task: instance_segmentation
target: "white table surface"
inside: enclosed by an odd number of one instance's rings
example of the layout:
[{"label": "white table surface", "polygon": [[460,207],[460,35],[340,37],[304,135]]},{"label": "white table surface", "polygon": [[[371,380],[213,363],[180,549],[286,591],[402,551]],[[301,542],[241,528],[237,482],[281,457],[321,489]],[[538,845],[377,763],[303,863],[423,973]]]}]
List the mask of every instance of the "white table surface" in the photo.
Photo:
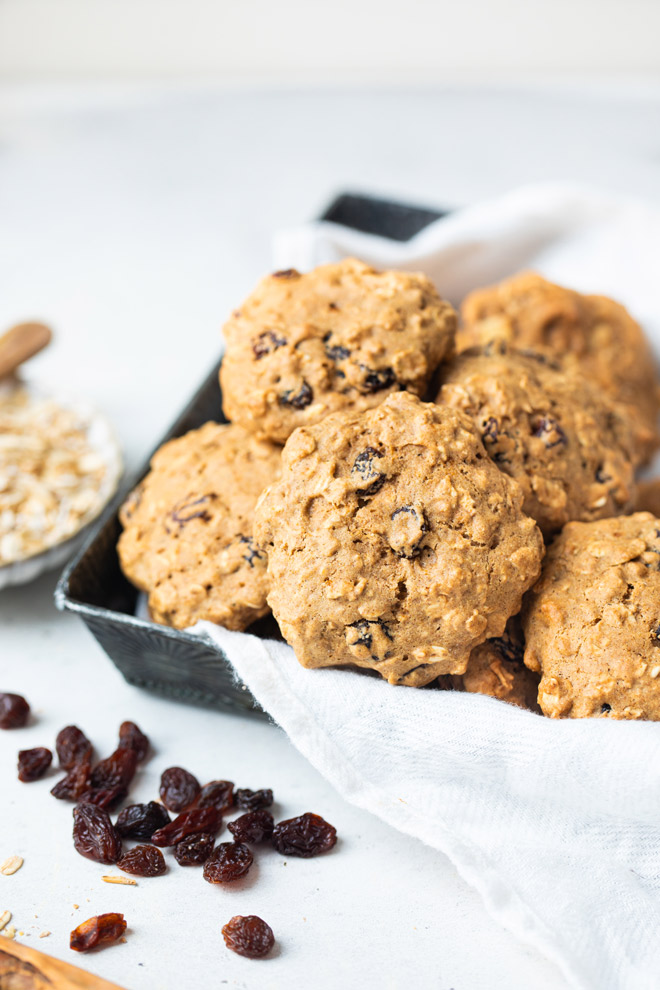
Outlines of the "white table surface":
[{"label": "white table surface", "polygon": [[[561,990],[567,985],[556,967],[495,924],[447,859],[345,803],[291,746],[281,730],[257,720],[191,708],[149,696],[126,684],[76,617],[56,613],[51,599],[56,577],[48,575],[29,586],[0,592],[0,689],[25,693],[34,708],[35,720],[26,730],[0,733],[0,859],[20,853],[26,865],[12,877],[0,877],[0,910],[9,909],[25,943],[74,962],[133,990],[232,987],[416,987],[443,990]],[[53,322],[57,343],[29,366],[30,377],[92,398],[114,420],[130,469],[138,464],[218,356],[221,319],[269,266],[269,238],[274,229],[313,217],[339,189],[370,190],[425,204],[460,205],[529,181],[561,178],[582,180],[660,200],[658,129],[660,90],[571,92],[453,89],[396,92],[268,92],[120,88],[6,88],[0,94],[0,327],[33,316]],[[336,825],[342,838],[331,855],[303,862],[264,852],[247,880],[230,891],[207,886],[195,869],[172,868],[167,876],[125,887],[103,884],[100,875],[115,871],[78,857],[70,843],[71,807],[47,794],[57,776],[26,786],[14,778],[17,749],[52,744],[59,727],[74,721],[84,728],[104,756],[112,750],[119,722],[135,718],[153,740],[155,753],[136,779],[135,800],[153,798],[162,768],[180,763],[204,780],[227,776],[243,786],[274,788],[280,817],[314,809]],[[271,923],[279,942],[274,959],[255,964],[225,950],[219,928],[235,913],[258,913]],[[68,931],[84,917],[107,910],[124,910],[130,925],[126,943],[79,959],[68,949]]]}]

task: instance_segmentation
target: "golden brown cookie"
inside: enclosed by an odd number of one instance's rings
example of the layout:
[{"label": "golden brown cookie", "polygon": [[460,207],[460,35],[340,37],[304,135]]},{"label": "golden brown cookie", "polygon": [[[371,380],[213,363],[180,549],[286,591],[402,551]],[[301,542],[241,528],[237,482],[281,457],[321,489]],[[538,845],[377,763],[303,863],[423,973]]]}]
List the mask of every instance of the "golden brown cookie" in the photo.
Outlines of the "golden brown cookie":
[{"label": "golden brown cookie", "polygon": [[639,461],[647,460],[658,445],[658,416],[660,397],[655,361],[642,329],[621,304],[603,296],[585,295],[549,282],[536,273],[524,272],[493,286],[475,291],[466,298],[461,309],[463,327],[458,337],[459,350],[474,345],[483,345],[494,339],[504,339],[517,348],[546,352],[558,359],[564,368],[578,371],[626,407],[634,420]]},{"label": "golden brown cookie", "polygon": [[343,409],[363,410],[379,404],[388,394],[404,388],[422,396],[439,362],[453,350],[457,314],[441,297],[425,275],[392,271],[380,272],[354,259],[322,266],[305,275],[290,269],[265,278],[224,327],[226,350],[220,373],[225,416],[264,438],[283,443],[297,426],[316,424],[328,414]]},{"label": "golden brown cookie", "polygon": [[660,477],[637,482],[637,493],[634,507],[636,511],[646,511],[660,518]]},{"label": "golden brown cookie", "polygon": [[282,479],[263,494],[256,509],[255,538],[267,551],[271,587],[268,599],[281,629],[303,667],[354,665],[373,669],[392,682],[421,687],[444,673],[464,673],[471,650],[489,636],[502,636],[508,617],[518,611],[522,595],[539,573],[544,544],[535,523],[523,513],[521,488],[490,462],[471,419],[456,410],[422,402],[405,391],[388,397],[379,407],[363,413],[335,414],[317,426],[298,429],[284,446]]},{"label": "golden brown cookie", "polygon": [[151,471],[127,499],[119,513],[124,530],[117,545],[121,566],[129,581],[147,593],[150,612],[155,621],[183,629],[202,618],[240,631],[268,612],[267,600],[266,556],[253,541],[254,508],[261,491],[280,474],[281,448],[258,440],[238,426],[209,423],[161,446],[151,461]]},{"label": "golden brown cookie", "polygon": [[450,676],[451,687],[455,690],[484,694],[532,711],[540,713],[537,698],[539,676],[524,665],[524,642],[518,618],[514,617],[508,622],[504,634],[500,637],[488,639],[472,651],[466,671],[463,675]]},{"label": "golden brown cookie", "polygon": [[660,719],[660,521],[649,513],[639,514],[587,523],[569,523],[548,549],[541,579],[526,598],[523,614],[523,625],[526,641],[525,664],[541,674],[538,699],[544,714],[555,718],[607,717],[617,719]]},{"label": "golden brown cookie", "polygon": [[584,379],[554,367],[543,354],[513,352],[504,342],[495,341],[485,347],[464,351],[442,369],[442,386],[435,401],[463,410],[472,418],[488,452],[500,469],[518,481],[525,495],[524,511],[535,519],[545,536],[550,535],[572,519],[588,521],[629,511],[634,497],[633,441],[630,421],[620,408]]}]

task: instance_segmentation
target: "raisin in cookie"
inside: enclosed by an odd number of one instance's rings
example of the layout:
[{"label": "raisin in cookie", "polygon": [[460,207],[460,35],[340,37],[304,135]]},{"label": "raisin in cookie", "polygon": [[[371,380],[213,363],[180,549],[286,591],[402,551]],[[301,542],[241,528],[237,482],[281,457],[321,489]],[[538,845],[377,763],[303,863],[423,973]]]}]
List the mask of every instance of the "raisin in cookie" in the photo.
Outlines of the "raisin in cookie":
[{"label": "raisin in cookie", "polygon": [[154,620],[181,629],[203,618],[239,631],[269,611],[266,602],[266,555],[255,546],[252,530],[255,504],[262,490],[280,473],[281,448],[258,440],[238,426],[210,423],[162,446],[152,459],[150,472],[122,506],[120,517],[124,530],[117,545],[121,566],[129,581],[147,593],[150,612]]},{"label": "raisin in cookie", "polygon": [[487,695],[535,712],[540,712],[537,700],[539,676],[524,665],[524,642],[518,618],[510,619],[503,636],[487,640],[472,651],[466,671],[463,675],[451,675],[449,686],[456,690]]},{"label": "raisin in cookie", "polygon": [[634,495],[633,440],[629,419],[616,405],[585,380],[551,366],[543,355],[512,352],[504,342],[493,342],[483,349],[475,348],[463,352],[442,370],[442,385],[436,401],[465,411],[474,421],[487,451],[501,469],[519,482],[525,495],[524,509],[537,523],[547,537],[569,521],[604,518],[629,511]]},{"label": "raisin in cookie", "polygon": [[519,348],[546,352],[556,357],[565,368],[578,371],[628,409],[634,421],[639,461],[646,460],[658,445],[658,416],[660,397],[654,359],[643,331],[622,305],[606,297],[582,294],[549,282],[536,273],[526,272],[493,286],[475,291],[466,298],[461,309],[463,328],[459,335],[459,348],[488,343],[492,339],[504,339]]},{"label": "raisin in cookie", "polygon": [[660,521],[649,513],[637,514],[589,523],[569,523],[549,548],[541,578],[527,597],[522,619],[526,641],[525,664],[541,674],[538,701],[545,715],[557,718],[606,717],[617,719],[660,719]]},{"label": "raisin in cookie", "polygon": [[352,258],[320,267],[306,274],[286,270],[265,278],[225,326],[226,350],[220,373],[225,416],[262,437],[284,443],[295,427],[318,423],[325,415],[346,408],[361,410],[378,405],[388,394],[404,388],[422,396],[439,362],[453,350],[456,316],[451,306],[442,300],[427,276],[394,271],[380,272]]},{"label": "raisin in cookie", "polygon": [[269,602],[284,634],[303,667],[354,665],[373,669],[391,682],[421,687],[444,673],[464,673],[471,650],[489,636],[502,635],[508,617],[518,611],[522,595],[538,575],[544,548],[541,535],[533,521],[522,512],[522,490],[489,460],[472,421],[460,411],[423,402],[405,391],[388,397],[380,406],[363,413],[335,414],[317,426],[298,429],[284,446],[282,479],[263,494],[256,509],[255,536],[268,553]]}]

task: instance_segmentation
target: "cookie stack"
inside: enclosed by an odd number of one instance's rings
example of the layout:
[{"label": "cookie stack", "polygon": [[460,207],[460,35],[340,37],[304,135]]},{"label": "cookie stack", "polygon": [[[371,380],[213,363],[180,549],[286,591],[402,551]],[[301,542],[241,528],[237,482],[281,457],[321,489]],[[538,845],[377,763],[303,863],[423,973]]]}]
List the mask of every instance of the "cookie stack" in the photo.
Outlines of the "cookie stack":
[{"label": "cookie stack", "polygon": [[455,312],[424,275],[378,270],[351,259],[309,272],[284,271],[265,278],[225,326],[226,352],[220,374],[227,425],[209,424],[163,446],[152,460],[151,471],[123,505],[119,558],[126,577],[147,593],[152,619],[181,629],[203,618],[240,631],[270,610],[304,667],[345,666],[373,671],[395,684],[482,692],[555,717],[656,718],[660,695],[660,520],[636,508],[635,473],[658,447],[657,419],[660,396],[651,353],[642,331],[622,306],[603,297],[583,296],[529,273],[472,294],[463,304],[460,331]]}]

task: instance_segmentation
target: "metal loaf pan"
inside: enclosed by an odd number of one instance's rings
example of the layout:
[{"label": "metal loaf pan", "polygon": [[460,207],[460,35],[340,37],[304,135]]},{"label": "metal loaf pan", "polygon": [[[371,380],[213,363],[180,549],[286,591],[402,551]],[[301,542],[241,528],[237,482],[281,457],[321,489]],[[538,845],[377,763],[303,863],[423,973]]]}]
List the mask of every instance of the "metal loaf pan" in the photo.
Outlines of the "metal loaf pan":
[{"label": "metal loaf pan", "polygon": [[[79,614],[106,653],[129,683],[171,698],[226,710],[263,714],[245,686],[237,683],[231,665],[223,652],[209,640],[136,617],[135,612],[138,593],[121,572],[115,547],[121,530],[117,513],[128,489],[147,473],[150,464],[147,459],[129,487],[124,487],[103,513],[80,550],[67,566],[59,579],[55,593],[56,607]],[[357,230],[405,242],[443,214],[436,211],[355,194],[342,194],[324,212],[323,219]],[[211,420],[226,422],[222,409],[218,362],[162,440],[161,444]],[[262,636],[273,635],[273,619],[256,622],[249,632]]]}]

